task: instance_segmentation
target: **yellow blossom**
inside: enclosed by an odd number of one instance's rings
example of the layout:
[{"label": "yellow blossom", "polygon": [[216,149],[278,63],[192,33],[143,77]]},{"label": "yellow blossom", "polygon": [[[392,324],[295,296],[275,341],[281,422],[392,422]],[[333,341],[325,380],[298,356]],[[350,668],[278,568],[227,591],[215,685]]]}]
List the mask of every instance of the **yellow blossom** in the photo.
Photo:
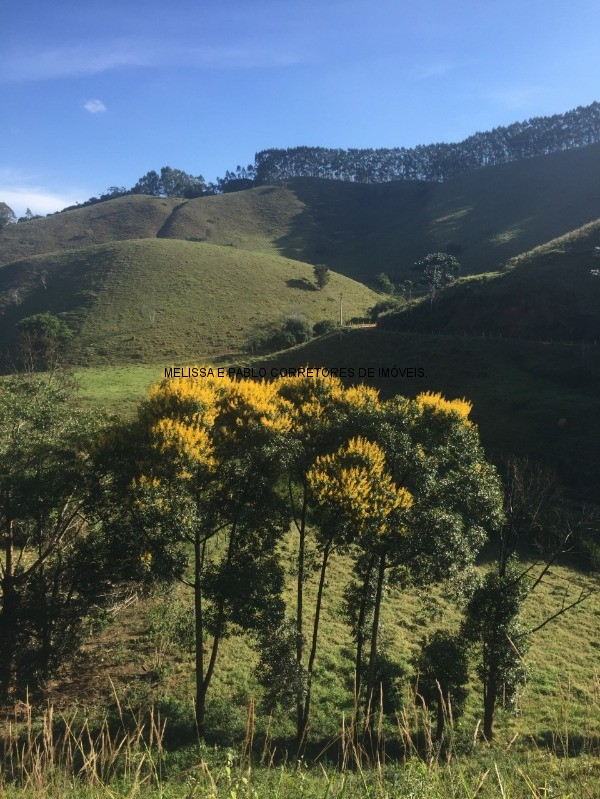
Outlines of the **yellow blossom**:
[{"label": "yellow blossom", "polygon": [[423,408],[428,407],[440,412],[447,413],[454,413],[466,420],[472,409],[472,403],[464,398],[460,399],[448,400],[438,393],[428,391],[420,394],[416,397],[416,402]]},{"label": "yellow blossom", "polygon": [[186,424],[178,420],[170,418],[163,418],[154,426],[153,431],[157,441],[158,448],[163,451],[172,447],[179,454],[209,469],[214,469],[216,465],[212,443],[208,431],[202,427]]},{"label": "yellow blossom", "polygon": [[142,565],[145,570],[149,571],[151,567],[153,558],[152,553],[148,552],[144,552],[140,557],[140,561]]},{"label": "yellow blossom", "polygon": [[409,491],[402,487],[397,487],[386,468],[385,456],[379,445],[357,436],[332,454],[317,458],[314,465],[307,475],[309,484],[319,503],[338,509],[349,517],[361,532],[375,528],[377,533],[381,534],[387,530],[387,519],[394,510],[411,508],[413,499]]}]

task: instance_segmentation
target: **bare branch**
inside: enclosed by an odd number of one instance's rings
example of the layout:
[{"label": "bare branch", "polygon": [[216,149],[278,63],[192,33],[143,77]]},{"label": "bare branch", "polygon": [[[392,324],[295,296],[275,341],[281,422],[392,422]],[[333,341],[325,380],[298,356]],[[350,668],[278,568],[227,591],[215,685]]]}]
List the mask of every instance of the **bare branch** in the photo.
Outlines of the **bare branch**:
[{"label": "bare branch", "polygon": [[583,588],[580,596],[574,601],[568,605],[564,606],[564,599],[562,608],[549,617],[540,624],[526,632],[522,633],[517,637],[518,639],[526,637],[539,631],[549,623],[571,609],[577,606],[586,600],[596,592],[594,591],[585,592]]}]

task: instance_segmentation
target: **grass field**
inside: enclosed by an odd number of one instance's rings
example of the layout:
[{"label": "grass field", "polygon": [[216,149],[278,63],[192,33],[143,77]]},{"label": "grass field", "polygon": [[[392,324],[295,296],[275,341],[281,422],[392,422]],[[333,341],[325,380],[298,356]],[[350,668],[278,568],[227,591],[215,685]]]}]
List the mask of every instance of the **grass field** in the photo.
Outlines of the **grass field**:
[{"label": "grass field", "polygon": [[[449,749],[440,751],[427,741],[429,727],[406,682],[403,707],[385,721],[377,768],[369,768],[369,757],[364,757],[360,768],[341,730],[353,711],[352,687],[348,679],[352,642],[340,613],[349,566],[344,557],[335,557],[327,584],[322,633],[315,675],[314,705],[309,744],[302,764],[294,764],[291,720],[281,711],[273,717],[265,712],[254,668],[257,661],[252,639],[234,636],[225,641],[219,655],[209,710],[211,734],[207,743],[199,747],[193,735],[193,665],[191,657],[175,644],[169,624],[175,613],[191,601],[182,588],[131,604],[50,688],[55,734],[60,730],[62,717],[72,725],[74,747],[79,724],[99,731],[79,744],[83,752],[95,740],[97,755],[79,773],[81,796],[129,796],[154,791],[160,796],[241,797],[377,797],[396,799],[463,797],[595,797],[600,786],[600,687],[597,670],[599,600],[596,596],[535,634],[528,657],[529,679],[519,698],[517,715],[499,710],[494,745],[475,743],[481,700],[479,687],[473,675],[466,713],[454,729]],[[422,591],[393,589],[384,601],[383,636],[389,654],[407,667],[423,636],[438,628],[451,629],[457,626],[460,614],[445,585]],[[525,622],[532,627],[560,607],[565,588],[571,596],[591,579],[571,568],[556,565],[525,607]],[[41,795],[70,796],[79,783],[38,755],[38,769],[28,781],[33,796],[37,778]],[[157,730],[166,722],[161,746],[149,745],[140,725],[150,729],[149,713],[153,705]],[[111,745],[98,725],[107,711],[113,716]],[[307,584],[307,603],[313,601],[316,580],[314,573]],[[120,736],[127,739],[122,758],[115,757]],[[85,696],[85,718],[74,709]]]},{"label": "grass field", "polygon": [[116,199],[112,201],[70,211],[3,228],[0,234],[0,265],[35,255],[79,248],[125,239],[155,237],[180,200],[135,195]]},{"label": "grass field", "polygon": [[[47,310],[61,317],[77,332],[67,356],[76,363],[115,364],[191,358],[195,361],[238,356],[249,349],[253,339],[281,325],[290,316],[303,314],[311,324],[323,319],[339,319],[339,297],[342,292],[347,314],[361,316],[380,298],[363,285],[335,273],[322,292],[315,289],[311,266],[275,255],[250,252],[231,247],[163,239],[140,239],[36,257],[0,268],[0,293],[5,311],[0,318],[0,334],[8,345],[15,336],[15,324],[20,318]],[[14,301],[14,291],[20,291],[18,303]]]}]

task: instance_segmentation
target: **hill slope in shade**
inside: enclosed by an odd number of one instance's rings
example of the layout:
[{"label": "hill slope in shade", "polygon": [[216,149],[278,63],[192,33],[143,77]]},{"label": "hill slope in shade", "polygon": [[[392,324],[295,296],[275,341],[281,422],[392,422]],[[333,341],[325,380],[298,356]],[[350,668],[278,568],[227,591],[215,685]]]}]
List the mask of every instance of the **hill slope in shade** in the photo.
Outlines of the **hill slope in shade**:
[{"label": "hill slope in shade", "polygon": [[600,219],[509,261],[506,271],[460,281],[443,292],[433,307],[427,301],[401,312],[381,317],[379,326],[386,329],[480,333],[543,340],[600,341],[600,278],[591,275],[591,270],[600,268],[600,259],[597,254],[600,246]]},{"label": "hill slope in shade", "polygon": [[310,322],[339,318],[339,297],[342,291],[347,314],[362,315],[379,297],[364,286],[334,273],[324,291],[315,290],[311,266],[275,255],[251,253],[227,247],[163,239],[144,239],[96,246],[48,256],[40,256],[4,266],[0,270],[0,338],[10,345],[18,319],[47,310],[62,317],[76,332],[69,355],[74,362],[109,363],[214,358],[247,350],[252,336],[283,323],[289,315],[304,314]]},{"label": "hill slope in shade", "polygon": [[[306,365],[355,368],[354,382],[359,382],[358,369],[372,367],[375,375],[363,381],[379,387],[385,397],[400,394],[411,396],[426,390],[438,391],[449,397],[466,397],[474,403],[472,417],[479,426],[486,450],[494,457],[510,453],[522,454],[545,462],[558,470],[563,480],[581,495],[597,501],[600,496],[600,454],[597,445],[600,435],[600,348],[476,337],[422,335],[367,328],[330,335],[259,362],[269,367],[297,367]],[[385,378],[378,370],[393,367],[423,369],[422,374],[408,373]]]},{"label": "hill slope in shade", "polygon": [[464,274],[488,272],[506,260],[600,217],[600,143],[586,147],[464,173],[442,184],[403,181],[370,185],[306,178],[271,187],[266,186],[236,193],[190,200],[169,200],[139,196],[126,197],[39,220],[10,226],[0,234],[0,264],[36,254],[130,238],[165,237],[229,245],[258,252],[271,252],[310,263],[323,262],[336,271],[361,280],[370,280],[382,270],[397,279],[414,277],[411,266],[428,252],[449,249],[458,255]]}]

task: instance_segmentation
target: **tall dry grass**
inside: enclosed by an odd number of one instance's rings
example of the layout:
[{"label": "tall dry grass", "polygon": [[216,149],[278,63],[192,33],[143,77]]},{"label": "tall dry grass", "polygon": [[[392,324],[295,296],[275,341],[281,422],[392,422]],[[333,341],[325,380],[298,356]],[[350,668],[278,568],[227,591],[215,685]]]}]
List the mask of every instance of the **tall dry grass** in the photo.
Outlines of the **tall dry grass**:
[{"label": "tall dry grass", "polygon": [[[170,754],[164,742],[168,720],[151,708],[144,712],[122,707],[115,693],[116,714],[112,721],[104,720],[94,726],[79,710],[69,715],[56,712],[52,705],[37,713],[29,701],[18,704],[0,729],[0,799],[23,799],[33,797],[112,799],[152,796],[194,799],[384,799],[478,799],[501,797],[508,799],[548,799],[552,797],[595,799],[600,795],[600,741],[571,726],[575,702],[567,685],[556,713],[556,723],[544,741],[517,736],[490,744],[481,740],[479,723],[457,725],[450,702],[444,702],[445,730],[441,740],[435,740],[435,718],[417,692],[413,692],[398,715],[393,731],[384,716],[382,696],[364,714],[356,701],[352,716],[342,719],[339,735],[325,744],[317,754],[282,747],[270,733],[270,724],[260,738],[256,735],[256,707],[253,699],[249,701],[245,736],[236,748],[212,748],[204,744],[194,747],[192,760],[174,770],[168,767]],[[600,677],[595,674],[589,713],[600,713]]]}]

